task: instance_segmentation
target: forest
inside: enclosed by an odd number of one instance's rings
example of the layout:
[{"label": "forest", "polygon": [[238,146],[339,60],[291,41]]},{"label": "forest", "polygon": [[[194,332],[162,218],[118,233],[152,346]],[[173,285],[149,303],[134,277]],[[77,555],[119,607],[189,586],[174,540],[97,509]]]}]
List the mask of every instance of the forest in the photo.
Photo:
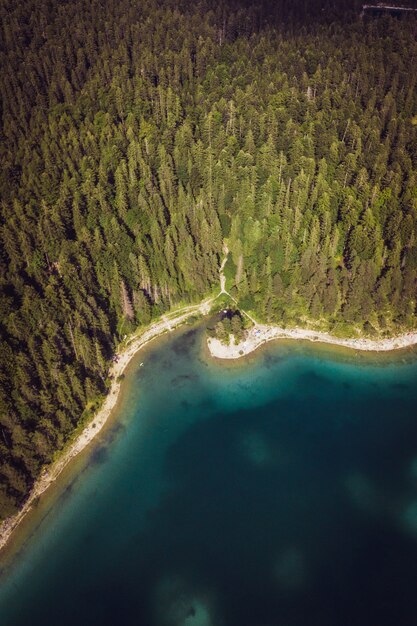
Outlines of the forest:
[{"label": "forest", "polygon": [[343,334],[387,335],[416,327],[417,243],[417,20],[413,18],[361,18],[358,1],[282,0],[271,2],[164,0],[5,0],[0,7],[2,30],[1,50],[0,297],[0,520],[12,514],[22,504],[33,483],[107,393],[109,361],[122,338],[180,303],[197,302],[217,288],[224,239],[231,250],[226,267],[227,285],[240,306],[261,320],[284,325],[313,325]]}]

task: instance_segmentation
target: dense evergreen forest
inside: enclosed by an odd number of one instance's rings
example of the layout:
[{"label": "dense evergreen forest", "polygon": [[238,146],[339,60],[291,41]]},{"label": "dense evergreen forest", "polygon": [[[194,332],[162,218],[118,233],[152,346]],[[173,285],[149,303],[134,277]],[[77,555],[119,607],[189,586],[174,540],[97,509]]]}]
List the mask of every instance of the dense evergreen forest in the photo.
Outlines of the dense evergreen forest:
[{"label": "dense evergreen forest", "polygon": [[289,324],[315,323],[338,332],[390,333],[416,326],[417,228],[417,20],[360,19],[357,2],[281,0],[271,3],[171,0],[28,0],[18,3],[5,0],[0,9],[3,28],[1,50],[1,262],[0,519],[12,514],[24,499],[37,476],[72,433],[86,408],[91,410],[106,392],[109,361],[121,337],[179,303],[197,301],[216,287],[224,238],[231,251],[226,268],[229,287],[241,306],[263,320]]}]

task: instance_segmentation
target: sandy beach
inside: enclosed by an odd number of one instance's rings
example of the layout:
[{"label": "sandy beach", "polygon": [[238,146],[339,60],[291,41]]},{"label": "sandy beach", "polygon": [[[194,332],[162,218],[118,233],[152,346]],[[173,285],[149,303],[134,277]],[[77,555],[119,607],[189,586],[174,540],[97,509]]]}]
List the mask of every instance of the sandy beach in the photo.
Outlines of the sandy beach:
[{"label": "sandy beach", "polygon": [[194,315],[208,315],[213,299],[208,299],[197,305],[185,307],[177,311],[165,315],[157,322],[139,336],[130,338],[122,347],[116,355],[109,372],[109,376],[112,381],[111,386],[102,406],[71,445],[64,450],[58,460],[45,470],[35,484],[27,500],[21,510],[11,517],[6,519],[0,526],[0,551],[8,542],[13,532],[29,512],[35,501],[58,477],[71,460],[87,447],[90,443],[102,429],[116,404],[119,394],[121,383],[119,378],[133,357],[146,345],[152,340],[166,332],[170,331],[182,324]]},{"label": "sandy beach", "polygon": [[290,329],[285,329],[279,326],[256,324],[248,332],[244,340],[236,344],[232,335],[229,345],[224,344],[215,338],[208,338],[208,347],[212,357],[220,359],[238,359],[251,353],[264,344],[272,340],[283,339],[308,340],[309,341],[337,345],[356,350],[367,351],[384,352],[411,347],[417,343],[417,332],[413,332],[386,339],[353,338],[349,339],[339,338],[326,333],[298,328]]}]

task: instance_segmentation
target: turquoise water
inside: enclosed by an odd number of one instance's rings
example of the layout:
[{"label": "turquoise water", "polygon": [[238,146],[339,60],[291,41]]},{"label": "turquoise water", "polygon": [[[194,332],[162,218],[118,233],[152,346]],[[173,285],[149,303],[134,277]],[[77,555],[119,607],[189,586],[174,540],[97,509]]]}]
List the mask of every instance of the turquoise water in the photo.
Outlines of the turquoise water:
[{"label": "turquoise water", "polygon": [[240,366],[216,365],[203,357],[201,328],[182,331],[142,357],[145,367],[134,366],[128,374],[119,418],[106,440],[92,451],[87,470],[75,477],[0,580],[0,626],[37,625],[239,626],[410,626],[417,623],[417,360],[375,363],[364,357],[344,359],[331,352],[297,344],[271,346]]}]

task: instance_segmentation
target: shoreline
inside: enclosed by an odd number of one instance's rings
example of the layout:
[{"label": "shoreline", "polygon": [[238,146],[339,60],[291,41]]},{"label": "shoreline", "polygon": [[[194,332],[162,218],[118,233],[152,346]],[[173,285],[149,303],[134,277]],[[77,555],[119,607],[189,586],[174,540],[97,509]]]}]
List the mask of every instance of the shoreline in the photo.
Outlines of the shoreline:
[{"label": "shoreline", "polygon": [[[111,385],[102,405],[71,444],[62,451],[62,455],[46,469],[37,480],[22,508],[14,515],[4,520],[0,526],[0,557],[3,549],[8,543],[12,535],[31,510],[37,500],[57,479],[70,462],[90,444],[107,422],[117,402],[122,382],[119,378],[135,355],[153,339],[173,330],[195,315],[207,316],[216,297],[205,299],[199,304],[187,306],[163,315],[138,337],[134,335],[123,345],[121,351],[116,353],[117,359],[111,366],[108,374],[112,381]],[[244,341],[237,344],[224,345],[216,338],[208,338],[207,345],[211,357],[215,359],[239,359],[253,352],[263,345],[271,341],[281,339],[296,339],[342,346],[355,350],[370,351],[390,351],[407,348],[417,345],[417,331],[395,337],[381,340],[363,339],[344,339],[335,337],[327,333],[298,328],[284,329],[278,326],[256,324],[249,331]]]},{"label": "shoreline", "polygon": [[417,345],[417,332],[411,332],[393,337],[384,339],[351,338],[347,339],[335,337],[325,332],[304,329],[300,328],[287,329],[272,325],[257,324],[248,331],[245,339],[236,345],[232,335],[229,345],[224,344],[217,338],[208,338],[207,343],[210,354],[213,358],[225,360],[240,359],[252,353],[270,341],[282,339],[306,340],[311,342],[335,345],[355,350],[370,352],[388,352],[401,349],[406,349]]},{"label": "shoreline", "polygon": [[133,336],[123,347],[121,351],[116,353],[117,360],[112,363],[108,375],[112,382],[108,392],[101,406],[72,443],[62,451],[62,455],[45,470],[36,481],[29,495],[22,508],[13,516],[5,519],[0,526],[0,556],[3,549],[8,543],[12,535],[31,510],[37,500],[57,479],[70,462],[90,444],[107,422],[117,402],[122,382],[119,378],[135,355],[151,341],[165,333],[173,330],[195,315],[208,315],[213,299],[210,298],[196,305],[191,305],[161,316],[160,320],[154,323],[138,337]]}]

